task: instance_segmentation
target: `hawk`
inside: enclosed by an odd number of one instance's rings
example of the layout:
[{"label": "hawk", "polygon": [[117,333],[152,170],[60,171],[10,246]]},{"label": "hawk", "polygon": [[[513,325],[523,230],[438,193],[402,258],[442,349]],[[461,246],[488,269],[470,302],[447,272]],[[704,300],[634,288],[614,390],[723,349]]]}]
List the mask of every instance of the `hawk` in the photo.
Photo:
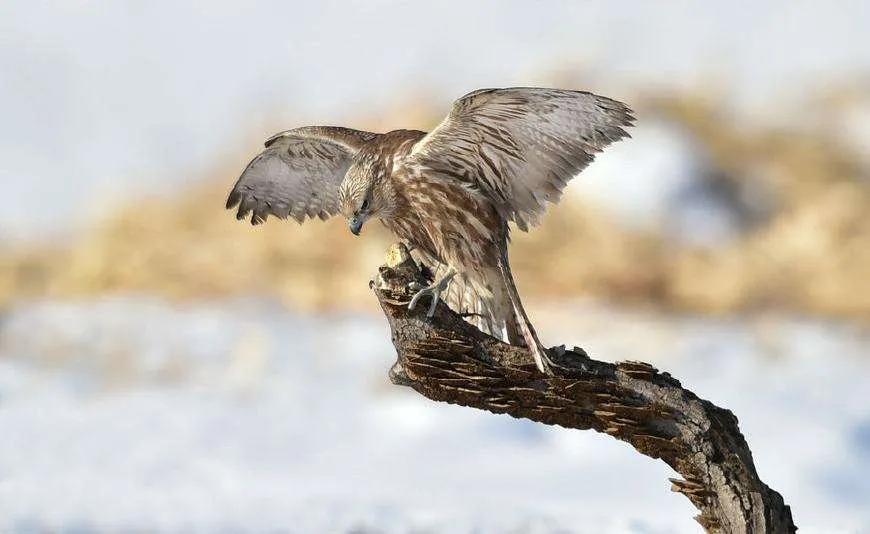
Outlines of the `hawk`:
[{"label": "hawk", "polygon": [[510,223],[525,232],[539,222],[549,203],[557,204],[567,183],[593,161],[594,155],[610,144],[628,136],[625,129],[634,123],[633,112],[623,103],[587,92],[540,88],[477,89],[455,101],[449,115],[431,131],[397,130],[382,134],[330,126],[306,126],[282,132],[265,141],[265,150],[251,161],[228,196],[227,209],[238,206],[237,219],[244,219],[250,212],[252,225],[262,223],[271,215],[284,219],[290,216],[300,223],[314,217],[325,219],[339,213],[346,218],[351,232],[357,236],[368,221],[377,218],[410,248],[418,260],[433,269],[434,283],[418,291],[408,306],[413,309],[425,295],[432,299],[427,314],[431,317],[441,296],[454,310],[466,313],[479,328],[512,344],[528,346],[541,373],[553,374],[555,365],[543,347],[523,307],[508,261]]}]

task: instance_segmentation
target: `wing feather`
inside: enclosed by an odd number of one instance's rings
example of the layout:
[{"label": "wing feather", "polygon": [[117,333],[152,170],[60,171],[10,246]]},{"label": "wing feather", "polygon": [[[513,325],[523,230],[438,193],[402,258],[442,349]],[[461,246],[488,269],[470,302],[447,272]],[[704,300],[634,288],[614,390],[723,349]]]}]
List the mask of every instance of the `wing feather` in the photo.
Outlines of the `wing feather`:
[{"label": "wing feather", "polygon": [[309,218],[317,217],[326,219],[338,212],[338,189],[355,154],[366,144],[376,138],[379,134],[345,128],[313,126],[294,129],[276,134],[266,141],[264,150],[250,162],[229,194],[226,205],[228,210],[238,205],[237,218],[241,220],[251,214],[251,223],[255,225],[264,222],[270,214],[282,219],[292,217],[300,223]]},{"label": "wing feather", "polygon": [[633,112],[623,103],[586,92],[538,88],[509,88],[505,89],[484,89],[472,92],[456,101],[449,115],[431,132],[415,145],[408,163],[429,171],[465,180],[488,194],[506,219],[514,221],[520,229],[526,230],[539,221],[549,203],[557,203],[567,183],[593,161],[595,155],[611,143],[628,136],[625,128],[634,124]]}]

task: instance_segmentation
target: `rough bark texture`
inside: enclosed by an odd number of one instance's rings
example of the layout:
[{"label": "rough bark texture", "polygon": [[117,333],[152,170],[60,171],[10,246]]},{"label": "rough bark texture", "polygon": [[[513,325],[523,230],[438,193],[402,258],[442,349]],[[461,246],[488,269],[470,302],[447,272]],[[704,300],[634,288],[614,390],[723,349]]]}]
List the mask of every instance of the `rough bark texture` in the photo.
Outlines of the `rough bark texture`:
[{"label": "rough bark texture", "polygon": [[696,396],[668,374],[642,362],[607,363],[590,359],[582,349],[551,348],[553,358],[564,368],[557,377],[538,373],[528,349],[508,345],[481,332],[440,302],[433,318],[426,318],[427,300],[411,312],[406,305],[418,286],[427,282],[403,245],[394,245],[372,285],[389,322],[398,358],[389,375],[393,383],[409,387],[431,399],[579,430],[593,429],[631,444],[639,453],[663,460],[683,477],[671,479],[671,490],[684,494],[701,513],[694,518],[710,533],[790,533],[796,531],[790,512],[781,495],[762,482],[756,472],[750,450],[738,427],[737,418],[730,412]]}]

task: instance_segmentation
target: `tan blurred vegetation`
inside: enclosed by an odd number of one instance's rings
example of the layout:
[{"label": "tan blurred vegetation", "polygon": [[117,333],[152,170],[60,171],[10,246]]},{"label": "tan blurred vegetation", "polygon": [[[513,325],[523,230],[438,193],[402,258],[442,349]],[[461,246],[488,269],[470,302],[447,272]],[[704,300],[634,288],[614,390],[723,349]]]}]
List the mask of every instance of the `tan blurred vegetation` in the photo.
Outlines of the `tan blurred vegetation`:
[{"label": "tan blurred vegetation", "polygon": [[[640,98],[639,115],[656,114],[682,124],[709,150],[715,165],[737,180],[763,180],[777,201],[773,216],[732,242],[710,249],[679,245],[656,234],[626,229],[607,213],[574,200],[551,210],[542,226],[529,234],[515,234],[512,258],[522,291],[531,298],[565,298],[583,296],[707,312],[725,312],[772,308],[811,314],[867,319],[870,314],[870,181],[859,158],[835,142],[827,124],[798,133],[765,126],[738,124],[706,101],[689,97],[665,98]],[[175,195],[128,202],[67,244],[27,244],[0,253],[0,303],[31,297],[81,297],[115,292],[156,294],[175,299],[274,294],[290,306],[317,309],[345,306],[373,307],[366,282],[382,260],[390,236],[378,225],[369,225],[361,238],[354,238],[339,221],[307,223],[305,227],[272,219],[264,226],[254,228],[237,222],[223,207],[225,195],[239,169],[217,171],[213,181]],[[412,103],[398,108],[393,116],[362,124],[368,127],[437,123],[439,111]]]}]

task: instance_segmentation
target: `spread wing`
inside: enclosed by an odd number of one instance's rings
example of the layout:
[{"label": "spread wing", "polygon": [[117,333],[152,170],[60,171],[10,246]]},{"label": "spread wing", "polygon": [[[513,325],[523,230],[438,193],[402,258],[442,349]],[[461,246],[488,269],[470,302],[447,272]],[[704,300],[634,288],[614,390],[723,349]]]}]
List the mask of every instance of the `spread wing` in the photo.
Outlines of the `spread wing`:
[{"label": "spread wing", "polygon": [[365,144],[376,138],[379,134],[345,128],[312,126],[285,131],[269,138],[265,143],[266,149],[250,162],[228,196],[226,206],[228,210],[238,205],[237,219],[243,219],[252,211],[251,223],[255,225],[264,222],[269,214],[283,219],[291,216],[301,223],[308,217],[325,219],[338,212],[338,188],[354,156]]},{"label": "spread wing", "polygon": [[611,143],[629,135],[623,128],[633,125],[634,118],[631,110],[620,102],[586,92],[538,88],[480,89],[457,100],[448,116],[414,147],[408,163],[420,165],[425,172],[440,173],[450,178],[465,181],[489,195],[506,220],[513,220],[522,231],[537,223],[545,210],[547,202],[557,203],[568,181],[592,162],[594,155]]}]

